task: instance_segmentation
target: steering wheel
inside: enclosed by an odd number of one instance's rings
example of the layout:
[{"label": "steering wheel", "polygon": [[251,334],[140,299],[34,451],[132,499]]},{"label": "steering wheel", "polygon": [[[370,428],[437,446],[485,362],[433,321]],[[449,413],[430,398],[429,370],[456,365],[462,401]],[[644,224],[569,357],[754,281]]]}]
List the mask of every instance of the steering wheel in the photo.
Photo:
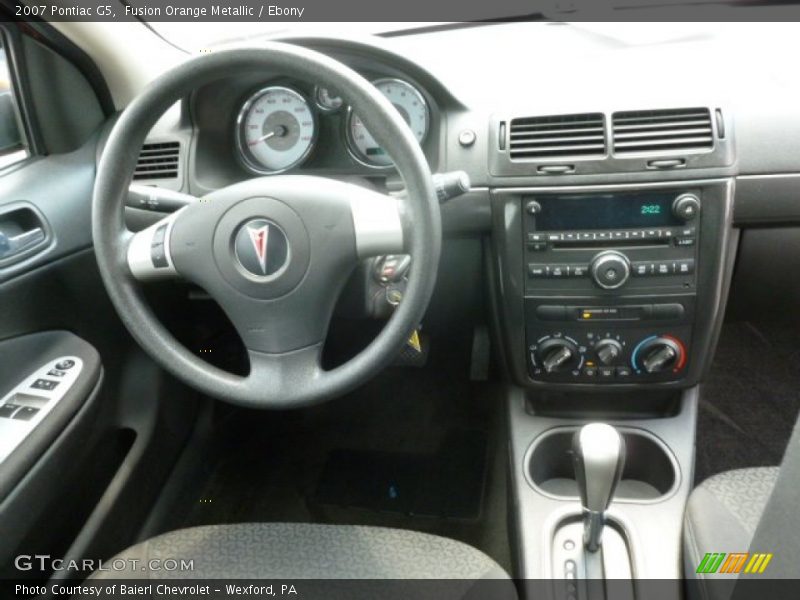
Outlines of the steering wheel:
[{"label": "steering wheel", "polygon": [[[412,133],[392,104],[370,83],[348,67],[320,53],[285,43],[265,43],[257,47],[225,50],[193,58],[156,79],[125,109],[111,132],[98,167],[93,199],[92,231],[99,270],[111,300],[130,333],[153,359],[188,385],[212,397],[256,408],[284,408],[308,405],[341,395],[360,385],[391,362],[421,320],[435,285],[441,245],[440,211],[429,167]],[[287,175],[253,178],[212,192],[135,235],[125,227],[124,209],[132,174],[147,133],[169,107],[199,87],[225,77],[268,70],[288,73],[339,91],[392,160],[404,181],[407,194],[402,200],[351,184],[320,177]],[[377,337],[360,353],[334,370],[323,370],[319,360],[337,296],[358,262],[368,257],[394,253],[411,253],[414,262],[404,299]],[[251,364],[248,376],[238,376],[208,364],[177,341],[158,320],[143,298],[140,282],[180,277],[201,287],[222,307],[243,341]]]}]

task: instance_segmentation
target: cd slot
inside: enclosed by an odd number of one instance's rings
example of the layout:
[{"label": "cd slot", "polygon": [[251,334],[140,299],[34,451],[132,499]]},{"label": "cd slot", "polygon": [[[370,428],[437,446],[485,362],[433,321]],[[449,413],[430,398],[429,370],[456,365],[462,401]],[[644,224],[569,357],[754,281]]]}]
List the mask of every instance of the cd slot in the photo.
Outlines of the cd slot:
[{"label": "cd slot", "polygon": [[671,246],[670,240],[652,240],[630,239],[610,239],[606,240],[598,240],[551,242],[552,249],[577,249],[594,248],[617,247],[651,247],[662,248]]}]

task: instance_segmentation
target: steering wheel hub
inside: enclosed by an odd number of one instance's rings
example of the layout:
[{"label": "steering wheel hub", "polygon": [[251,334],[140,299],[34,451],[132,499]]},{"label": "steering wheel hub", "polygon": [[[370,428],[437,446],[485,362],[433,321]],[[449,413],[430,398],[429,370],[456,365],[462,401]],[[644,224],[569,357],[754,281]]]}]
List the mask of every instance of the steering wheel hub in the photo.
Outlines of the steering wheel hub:
[{"label": "steering wheel hub", "polygon": [[[307,229],[301,217],[286,203],[271,197],[262,196],[236,200],[227,187],[224,193],[214,193],[209,196],[211,203],[217,203],[217,208],[203,205],[184,231],[173,233],[173,254],[177,270],[199,268],[203,265],[186,265],[181,261],[192,261],[196,258],[205,263],[205,257],[192,252],[193,244],[199,243],[197,232],[213,228],[209,239],[213,236],[213,256],[218,270],[230,286],[253,298],[270,299],[282,296],[296,288],[306,274],[310,260],[310,243]],[[266,192],[269,188],[270,179],[257,179]],[[206,225],[204,221],[218,216],[216,227]],[[175,244],[180,240],[185,245],[182,252]],[[220,210],[229,205],[228,210]]]}]

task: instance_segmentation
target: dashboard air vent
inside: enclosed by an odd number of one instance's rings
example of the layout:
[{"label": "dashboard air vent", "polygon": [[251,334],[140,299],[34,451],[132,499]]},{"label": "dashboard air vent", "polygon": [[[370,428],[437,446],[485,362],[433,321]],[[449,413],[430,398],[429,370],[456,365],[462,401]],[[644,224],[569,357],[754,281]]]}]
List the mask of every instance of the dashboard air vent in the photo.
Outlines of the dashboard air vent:
[{"label": "dashboard air vent", "polygon": [[180,147],[180,142],[173,142],[147,143],[143,145],[133,176],[133,180],[160,179],[178,178]]},{"label": "dashboard air vent", "polygon": [[671,152],[712,148],[714,143],[710,111],[706,108],[629,111],[614,113],[612,119],[613,143],[615,155],[648,152]]},{"label": "dashboard air vent", "polygon": [[599,113],[518,118],[511,120],[509,150],[511,159],[534,159],[568,157],[601,156],[606,153],[606,140],[603,114]]}]

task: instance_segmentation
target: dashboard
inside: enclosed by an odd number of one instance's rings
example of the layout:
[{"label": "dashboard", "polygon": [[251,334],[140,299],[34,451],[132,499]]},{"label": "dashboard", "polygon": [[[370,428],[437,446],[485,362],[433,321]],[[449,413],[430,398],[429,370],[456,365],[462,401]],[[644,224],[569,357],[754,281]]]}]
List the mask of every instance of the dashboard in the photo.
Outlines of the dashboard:
[{"label": "dashboard", "polygon": [[[349,65],[380,89],[398,109],[422,147],[433,172],[465,171],[473,183],[470,192],[442,206],[444,241],[439,288],[430,309],[429,322],[461,328],[475,320],[476,308],[486,304],[503,362],[514,381],[529,388],[550,391],[631,389],[631,385],[679,389],[699,383],[709,367],[734,274],[737,252],[760,234],[750,226],[800,223],[800,116],[788,100],[796,83],[766,74],[746,85],[731,77],[724,49],[702,40],[627,48],[585,35],[577,28],[539,28],[542,39],[532,39],[527,24],[508,24],[368,41],[326,38],[289,39]],[[151,133],[148,144],[177,139],[182,149],[175,178],[143,181],[199,195],[249,178],[290,172],[348,179],[391,192],[397,180],[392,165],[338,93],[284,73],[261,72],[220,81],[198,89],[183,103],[181,120]],[[536,72],[499,57],[541,53],[561,35],[571,39],[583,54],[570,69]],[[344,291],[348,299],[378,296],[371,268],[359,275],[362,289]]]}]

